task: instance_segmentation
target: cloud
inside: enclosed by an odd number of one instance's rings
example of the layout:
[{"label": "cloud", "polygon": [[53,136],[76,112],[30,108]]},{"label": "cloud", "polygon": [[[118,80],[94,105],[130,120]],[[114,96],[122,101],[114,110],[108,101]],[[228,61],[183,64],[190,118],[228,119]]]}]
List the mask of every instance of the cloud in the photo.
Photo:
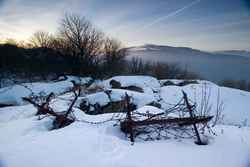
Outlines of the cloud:
[{"label": "cloud", "polygon": [[11,0],[0,3],[5,5],[0,5],[1,8],[0,13],[0,25],[1,29],[2,37],[7,38],[15,38],[18,40],[24,40],[30,37],[30,35],[36,31],[41,30],[49,31],[50,32],[54,32],[58,25],[58,21],[63,14],[66,8],[70,8],[77,11],[73,4],[72,5],[67,1],[63,1],[59,2],[54,0],[49,1],[47,0],[42,1],[24,0]]}]

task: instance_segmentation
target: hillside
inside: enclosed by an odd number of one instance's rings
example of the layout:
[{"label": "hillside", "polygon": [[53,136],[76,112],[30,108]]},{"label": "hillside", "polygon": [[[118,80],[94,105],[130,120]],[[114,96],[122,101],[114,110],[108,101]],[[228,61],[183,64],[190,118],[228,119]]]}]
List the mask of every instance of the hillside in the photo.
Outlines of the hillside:
[{"label": "hillside", "polygon": [[222,51],[218,51],[214,53],[224,54],[231,55],[235,55],[239,56],[246,57],[250,58],[250,51],[240,50],[226,50]]},{"label": "hillside", "polygon": [[151,61],[166,63],[174,63],[179,64],[182,68],[187,69],[198,74],[205,79],[210,80],[216,82],[221,81],[225,79],[244,80],[250,81],[250,76],[247,74],[250,70],[250,58],[245,56],[240,56],[236,54],[214,53],[206,52],[190,48],[182,47],[161,46],[157,45],[142,45],[144,46],[133,47],[127,48],[128,52],[128,59],[135,57],[141,58],[143,60],[153,62]]}]

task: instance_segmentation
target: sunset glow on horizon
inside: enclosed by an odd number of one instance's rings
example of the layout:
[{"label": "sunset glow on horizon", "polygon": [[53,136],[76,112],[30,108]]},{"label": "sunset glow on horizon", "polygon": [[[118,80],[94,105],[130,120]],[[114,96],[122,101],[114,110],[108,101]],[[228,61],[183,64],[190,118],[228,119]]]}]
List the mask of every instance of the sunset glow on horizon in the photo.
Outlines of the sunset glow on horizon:
[{"label": "sunset glow on horizon", "polygon": [[54,0],[35,1],[31,0],[0,0],[0,41],[9,38],[19,41],[27,41],[34,32],[41,30],[51,33],[56,33],[61,19],[65,13],[75,13],[84,16],[88,19],[101,30],[106,33],[119,39],[124,45],[129,46],[143,45],[147,43],[176,46],[183,46],[212,51],[217,50],[230,50],[234,49],[245,50],[250,50],[250,30],[250,9],[248,0],[159,0],[155,1],[147,0],[128,0],[124,1],[110,0],[105,1],[97,0],[71,0],[73,1],[64,0],[60,1]]}]

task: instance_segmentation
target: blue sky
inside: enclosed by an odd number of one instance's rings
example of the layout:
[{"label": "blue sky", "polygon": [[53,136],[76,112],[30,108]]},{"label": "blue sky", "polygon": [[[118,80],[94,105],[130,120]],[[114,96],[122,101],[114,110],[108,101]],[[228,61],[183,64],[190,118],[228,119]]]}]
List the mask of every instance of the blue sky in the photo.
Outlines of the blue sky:
[{"label": "blue sky", "polygon": [[250,50],[250,0],[42,0],[0,0],[0,38],[15,38],[19,40],[26,40],[34,32],[38,30],[43,30],[51,32],[55,32],[64,13],[68,12],[75,13],[85,16],[95,24],[100,29],[109,35],[117,38],[123,42],[126,46],[142,45],[148,43],[177,46],[184,46],[211,51],[216,50],[239,49]]}]

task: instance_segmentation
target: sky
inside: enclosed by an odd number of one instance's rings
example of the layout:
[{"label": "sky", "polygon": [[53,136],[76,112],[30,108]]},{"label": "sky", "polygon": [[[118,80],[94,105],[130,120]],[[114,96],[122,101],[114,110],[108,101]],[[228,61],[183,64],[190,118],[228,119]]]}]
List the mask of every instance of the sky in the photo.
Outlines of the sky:
[{"label": "sky", "polygon": [[210,51],[225,50],[250,50],[250,0],[0,0],[0,39],[11,38],[19,40],[26,40],[36,31],[41,30],[55,33],[60,23],[60,21],[65,13],[74,13],[86,17],[96,26],[101,30],[108,35],[116,38],[123,42],[124,46],[136,46],[146,44],[153,44],[190,47],[198,49]]}]

